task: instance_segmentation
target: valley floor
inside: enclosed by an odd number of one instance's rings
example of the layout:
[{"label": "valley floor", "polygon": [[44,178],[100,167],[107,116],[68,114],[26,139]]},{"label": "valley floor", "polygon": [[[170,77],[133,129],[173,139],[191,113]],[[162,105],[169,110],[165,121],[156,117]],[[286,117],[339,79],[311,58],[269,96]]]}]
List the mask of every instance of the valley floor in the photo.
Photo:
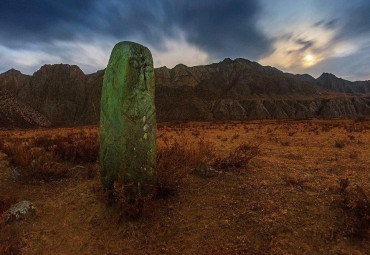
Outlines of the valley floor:
[{"label": "valley floor", "polygon": [[[352,211],[362,208],[347,208],[343,201],[347,195],[356,201],[356,193],[361,201],[370,195],[370,121],[334,120],[312,120],[308,121],[273,121],[219,122],[161,123],[158,127],[158,139],[171,142],[179,136],[191,143],[203,139],[212,143],[215,155],[227,155],[241,143],[248,142],[259,145],[260,153],[243,168],[221,171],[214,177],[204,179],[195,175],[188,175],[181,184],[177,194],[166,199],[158,199],[150,202],[142,217],[134,220],[119,217],[113,208],[107,206],[102,197],[99,177],[88,178],[77,170],[73,176],[49,182],[26,183],[15,181],[12,175],[13,166],[5,154],[0,152],[0,196],[13,196],[14,201],[28,200],[34,203],[37,209],[35,214],[23,220],[0,228],[0,243],[4,251],[25,254],[366,254],[370,249],[368,224],[362,237],[353,236],[354,229],[362,219]],[[0,136],[2,140],[20,139],[82,132],[97,133],[98,127],[1,131]],[[349,187],[339,186],[348,178]]]}]

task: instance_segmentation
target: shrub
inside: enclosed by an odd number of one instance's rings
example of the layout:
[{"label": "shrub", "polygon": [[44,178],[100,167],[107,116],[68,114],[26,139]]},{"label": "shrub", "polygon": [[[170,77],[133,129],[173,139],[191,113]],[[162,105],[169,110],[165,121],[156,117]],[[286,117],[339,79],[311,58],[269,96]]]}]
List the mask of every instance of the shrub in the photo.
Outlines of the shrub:
[{"label": "shrub", "polygon": [[296,186],[303,187],[307,180],[300,178],[299,177],[292,174],[285,174],[282,178],[286,185],[289,186]]},{"label": "shrub", "polygon": [[196,143],[191,143],[184,139],[175,140],[173,143],[165,143],[164,146],[158,146],[157,153],[157,197],[164,197],[176,193],[178,186],[183,178],[193,171],[194,168],[200,164],[208,160],[212,155],[212,150],[213,148],[211,144],[201,139]]},{"label": "shrub", "polygon": [[135,199],[128,199],[128,197],[130,197],[125,194],[129,188],[130,187],[125,187],[124,185],[117,182],[115,182],[113,192],[110,196],[109,200],[111,200],[118,208],[119,216],[119,221],[125,216],[131,219],[135,219],[141,216],[142,215],[145,203],[148,200],[152,198],[150,197],[139,197]]},{"label": "shrub", "polygon": [[345,145],[344,141],[335,141],[335,147],[338,148],[343,148]]},{"label": "shrub", "polygon": [[57,179],[69,176],[68,175],[68,168],[64,167],[63,165],[53,161],[52,155],[50,153],[46,153],[42,148],[31,148],[29,142],[15,142],[15,143],[3,145],[1,149],[9,156],[10,162],[16,165],[20,173],[21,177],[23,181],[31,181],[38,180],[49,181],[53,179]]},{"label": "shrub", "polygon": [[92,162],[96,162],[99,154],[99,142],[97,137],[88,137],[82,136],[84,137],[76,138],[70,137],[66,138],[62,138],[54,139],[51,148],[53,155],[58,157],[63,160],[68,161],[79,163]]},{"label": "shrub", "polygon": [[233,140],[237,140],[240,136],[239,134],[234,134],[231,139],[233,142]]},{"label": "shrub", "polygon": [[217,158],[214,163],[213,165],[217,168],[222,170],[235,169],[243,167],[247,165],[251,159],[255,158],[260,152],[259,147],[258,145],[253,145],[248,143],[244,143],[239,146],[226,157],[224,158]]},{"label": "shrub", "polygon": [[8,196],[3,196],[1,197],[0,198],[0,229],[1,229],[5,222],[4,223],[5,217],[5,213],[11,206],[11,205],[15,203],[15,198]]},{"label": "shrub", "polygon": [[15,198],[10,196],[0,196],[0,254],[19,254],[20,245],[18,233],[8,225],[5,224],[5,213],[11,206],[13,204],[16,202]]},{"label": "shrub", "polygon": [[362,238],[368,236],[370,229],[370,202],[367,197],[365,193],[361,187],[357,185],[353,188],[349,190],[349,182],[348,178],[346,179],[341,179],[339,182],[340,201],[341,207],[344,213],[344,234],[351,237],[355,237]]},{"label": "shrub", "polygon": [[289,146],[290,144],[290,142],[288,141],[282,141],[280,142],[282,146]]}]

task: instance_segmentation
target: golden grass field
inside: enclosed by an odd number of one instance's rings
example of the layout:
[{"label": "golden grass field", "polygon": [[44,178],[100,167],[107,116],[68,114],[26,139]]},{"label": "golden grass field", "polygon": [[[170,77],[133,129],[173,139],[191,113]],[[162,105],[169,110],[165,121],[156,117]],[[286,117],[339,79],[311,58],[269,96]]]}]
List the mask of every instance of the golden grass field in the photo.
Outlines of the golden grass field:
[{"label": "golden grass field", "polygon": [[[98,156],[98,127],[88,127],[0,131],[0,207],[1,213],[18,201],[29,200],[37,207],[36,212],[23,220],[1,225],[0,234],[0,253],[19,254],[370,254],[369,228],[370,164],[370,121],[338,120],[311,120],[303,121],[194,122],[186,123],[159,123],[158,128],[158,151],[164,157],[159,160],[160,184],[169,190],[167,195],[149,199],[139,217],[131,218],[122,213],[122,207],[108,202],[100,183],[96,160]],[[213,166],[219,172],[215,177],[203,178],[189,173],[202,161]],[[257,148],[258,152],[240,166],[235,163],[243,156],[235,156],[235,150],[242,144],[248,145],[246,154]],[[16,167],[24,178],[16,181],[11,173]]]}]

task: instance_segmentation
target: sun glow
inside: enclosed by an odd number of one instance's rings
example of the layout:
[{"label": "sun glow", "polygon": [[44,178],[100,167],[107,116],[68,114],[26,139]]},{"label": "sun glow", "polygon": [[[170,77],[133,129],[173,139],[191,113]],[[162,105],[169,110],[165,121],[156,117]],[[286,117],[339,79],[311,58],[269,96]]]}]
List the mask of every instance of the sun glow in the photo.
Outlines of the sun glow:
[{"label": "sun glow", "polygon": [[306,54],[305,59],[307,62],[311,62],[313,59],[314,58],[310,55],[307,55]]},{"label": "sun glow", "polygon": [[315,58],[311,55],[309,54],[305,56],[303,60],[303,65],[304,67],[308,67],[314,65],[315,63]]}]

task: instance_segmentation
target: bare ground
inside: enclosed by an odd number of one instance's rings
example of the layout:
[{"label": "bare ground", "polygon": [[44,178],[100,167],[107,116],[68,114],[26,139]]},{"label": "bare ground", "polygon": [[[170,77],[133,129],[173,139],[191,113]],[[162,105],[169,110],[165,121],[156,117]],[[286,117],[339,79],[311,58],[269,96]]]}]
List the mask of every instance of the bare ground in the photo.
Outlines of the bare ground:
[{"label": "bare ground", "polygon": [[[37,208],[35,215],[3,227],[0,236],[0,243],[9,253],[34,254],[366,254],[370,249],[369,236],[353,237],[348,233],[346,214],[340,203],[339,181],[348,178],[351,188],[359,186],[369,198],[370,192],[370,122],[359,122],[344,120],[327,121],[314,120],[310,121],[265,121],[221,123],[199,122],[160,125],[158,135],[162,139],[172,140],[179,136],[186,137],[191,143],[201,137],[213,143],[215,155],[225,155],[246,140],[260,145],[261,153],[244,168],[220,172],[216,177],[205,179],[192,175],[186,176],[176,195],[169,198],[150,201],[142,217],[132,220],[120,217],[113,207],[107,206],[102,195],[98,176],[92,179],[86,178],[81,169],[71,177],[49,182],[23,183],[15,181],[11,173],[13,168],[5,154],[1,154],[0,167],[0,190],[3,196],[11,194],[17,201],[31,200]],[[66,134],[83,131],[98,132],[94,126],[84,128],[1,131],[0,139],[22,138],[55,134]]]}]

